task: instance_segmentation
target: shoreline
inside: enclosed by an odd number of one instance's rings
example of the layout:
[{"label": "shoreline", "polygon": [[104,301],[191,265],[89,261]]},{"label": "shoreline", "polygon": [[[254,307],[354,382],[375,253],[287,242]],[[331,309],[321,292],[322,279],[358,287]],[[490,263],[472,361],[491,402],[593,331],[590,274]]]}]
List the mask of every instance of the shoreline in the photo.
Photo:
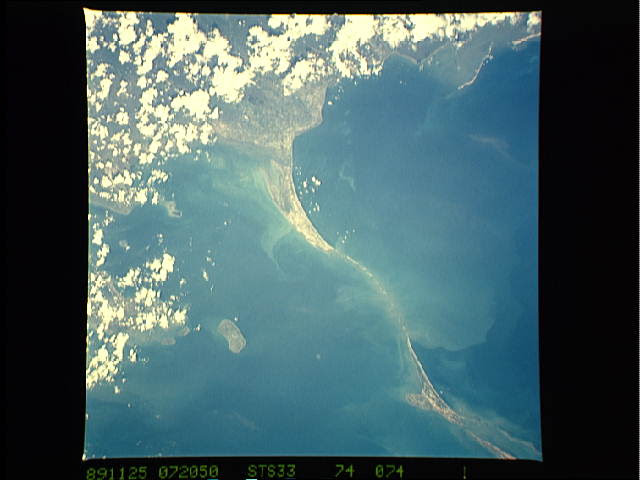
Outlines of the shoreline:
[{"label": "shoreline", "polygon": [[[384,301],[386,314],[397,322],[405,341],[421,387],[419,393],[406,393],[403,400],[414,408],[435,412],[446,421],[461,428],[470,438],[497,457],[505,459],[515,459],[515,457],[472,432],[468,420],[451,408],[439,394],[431,382],[421,362],[412,346],[408,330],[403,321],[403,316],[387,290],[369,269],[345,253],[338,251],[327,242],[312,223],[301,203],[296,191],[293,176],[293,144],[297,136],[320,125],[324,120],[322,112],[328,86],[324,86],[320,102],[315,104],[318,111],[316,118],[309,125],[299,129],[294,129],[294,133],[286,133],[280,144],[284,157],[283,164],[274,159],[264,172],[265,180],[269,195],[278,209],[297,232],[301,234],[309,244],[328,254],[337,255],[365,276],[372,288]],[[419,68],[422,63],[398,53],[400,57],[407,58]],[[275,179],[269,177],[275,175]]]},{"label": "shoreline", "polygon": [[110,210],[114,212],[125,216],[130,214],[136,206],[135,204],[127,205],[123,205],[115,203],[90,192],[89,199],[89,208],[93,204],[105,209]]}]

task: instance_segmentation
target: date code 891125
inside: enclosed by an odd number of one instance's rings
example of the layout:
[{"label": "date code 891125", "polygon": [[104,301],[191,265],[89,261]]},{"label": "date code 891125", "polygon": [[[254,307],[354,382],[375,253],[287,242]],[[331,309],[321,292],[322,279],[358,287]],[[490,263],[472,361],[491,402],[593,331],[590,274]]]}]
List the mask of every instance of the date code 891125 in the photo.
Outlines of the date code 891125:
[{"label": "date code 891125", "polygon": [[96,468],[91,467],[86,470],[85,480],[151,480],[155,479],[166,480],[174,479],[183,480],[195,480],[217,478],[219,470],[217,465],[192,465],[183,464],[179,465],[161,465],[152,471],[148,470],[147,466],[123,466],[115,468],[100,467]]}]

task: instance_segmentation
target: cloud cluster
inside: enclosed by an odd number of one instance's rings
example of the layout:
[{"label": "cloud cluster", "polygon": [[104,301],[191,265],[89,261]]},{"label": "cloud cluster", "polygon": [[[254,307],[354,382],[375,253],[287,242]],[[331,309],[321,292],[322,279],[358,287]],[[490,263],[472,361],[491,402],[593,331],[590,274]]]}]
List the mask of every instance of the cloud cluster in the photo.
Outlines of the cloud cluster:
[{"label": "cloud cluster", "polygon": [[[87,335],[87,352],[86,385],[90,389],[101,383],[112,382],[120,370],[120,363],[126,359],[123,353],[125,345],[140,332],[167,331],[186,325],[187,308],[176,306],[180,299],[177,295],[161,295],[163,285],[175,270],[175,257],[165,251],[159,256],[146,261],[142,266],[131,267],[124,275],[114,276],[100,268],[104,262],[110,247],[104,242],[105,231],[114,221],[114,217],[107,212],[101,220],[97,214],[90,214],[92,237],[92,245],[96,246],[96,259],[90,272],[87,305],[87,313],[89,324]],[[135,355],[130,352],[128,360],[135,359]]]},{"label": "cloud cluster", "polygon": [[[228,112],[240,114],[250,87],[259,91],[264,85],[276,96],[260,110],[265,115],[280,108],[282,102],[304,99],[306,86],[378,74],[389,50],[410,48],[427,41],[464,43],[478,30],[502,25],[519,27],[522,37],[512,44],[540,35],[541,12],[425,15],[278,15],[248,18],[247,24],[231,33],[222,27],[203,27],[198,16],[94,11],[85,9],[86,31],[89,152],[89,188],[93,200],[125,214],[138,205],[163,203],[158,187],[168,182],[169,176],[162,166],[172,156],[191,154],[197,157],[203,146],[215,141],[231,124],[225,120]],[[161,295],[161,287],[174,272],[176,260],[167,250],[117,277],[104,271],[110,254],[108,225],[114,219],[107,213],[101,221],[93,220],[91,234],[91,270],[87,311],[93,328],[88,334],[87,387],[113,379],[123,358],[136,359],[133,347],[125,358],[124,347],[141,332],[170,329],[186,322],[187,309],[174,306],[179,298]],[[472,79],[460,86],[468,85],[491,56],[491,50],[479,62]],[[322,182],[314,177],[303,185],[314,191]],[[206,270],[201,271],[206,281],[209,276]],[[316,202],[311,211],[320,209]]]}]

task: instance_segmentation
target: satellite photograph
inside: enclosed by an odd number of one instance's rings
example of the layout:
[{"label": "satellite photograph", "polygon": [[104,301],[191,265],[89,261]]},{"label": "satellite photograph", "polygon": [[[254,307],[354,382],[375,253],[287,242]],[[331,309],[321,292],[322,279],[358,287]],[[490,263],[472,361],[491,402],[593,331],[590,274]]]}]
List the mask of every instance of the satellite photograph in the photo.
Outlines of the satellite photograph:
[{"label": "satellite photograph", "polygon": [[263,15],[129,12],[85,9],[87,82],[89,235],[84,458],[269,455],[493,458],[542,460],[538,341],[538,125],[541,12],[410,14],[285,14]]}]

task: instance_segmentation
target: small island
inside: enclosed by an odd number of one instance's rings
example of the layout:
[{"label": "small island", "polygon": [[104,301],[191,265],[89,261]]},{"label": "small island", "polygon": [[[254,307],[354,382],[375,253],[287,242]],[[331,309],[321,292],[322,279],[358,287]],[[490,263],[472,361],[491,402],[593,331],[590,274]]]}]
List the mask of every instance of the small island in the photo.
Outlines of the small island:
[{"label": "small island", "polygon": [[246,340],[240,330],[232,320],[224,319],[218,324],[217,330],[228,342],[229,350],[236,354],[243,350],[246,345]]},{"label": "small island", "polygon": [[183,217],[182,216],[182,212],[176,208],[176,202],[171,200],[167,200],[161,199],[159,203],[166,209],[167,213],[170,217],[177,218]]}]

